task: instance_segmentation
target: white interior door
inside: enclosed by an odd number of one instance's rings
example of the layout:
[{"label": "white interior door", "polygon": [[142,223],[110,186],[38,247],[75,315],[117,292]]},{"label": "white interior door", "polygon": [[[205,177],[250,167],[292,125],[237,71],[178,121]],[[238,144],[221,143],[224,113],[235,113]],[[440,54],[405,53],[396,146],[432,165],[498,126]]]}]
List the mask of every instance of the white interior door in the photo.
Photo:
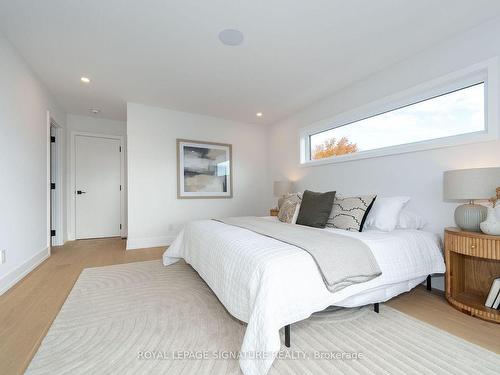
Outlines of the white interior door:
[{"label": "white interior door", "polygon": [[116,139],[76,135],[75,140],[75,221],[76,239],[120,236],[121,209],[121,167],[120,140]]}]

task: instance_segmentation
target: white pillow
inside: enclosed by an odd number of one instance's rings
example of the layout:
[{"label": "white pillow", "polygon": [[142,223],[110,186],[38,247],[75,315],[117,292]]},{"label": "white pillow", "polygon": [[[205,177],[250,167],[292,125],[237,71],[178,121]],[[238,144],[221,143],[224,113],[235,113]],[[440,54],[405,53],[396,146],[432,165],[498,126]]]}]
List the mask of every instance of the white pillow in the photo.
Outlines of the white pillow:
[{"label": "white pillow", "polygon": [[300,207],[301,205],[299,202],[296,207],[295,212],[292,218],[291,224],[296,224],[297,219],[300,211]]},{"label": "white pillow", "polygon": [[395,230],[401,212],[404,206],[410,199],[410,197],[401,196],[399,197],[388,197],[375,199],[372,209],[371,209],[365,222],[365,228],[368,230],[379,230],[389,232]]},{"label": "white pillow", "polygon": [[401,212],[399,216],[398,222],[396,228],[399,229],[413,229],[418,230],[423,229],[427,222],[423,217],[415,213],[404,208]]}]

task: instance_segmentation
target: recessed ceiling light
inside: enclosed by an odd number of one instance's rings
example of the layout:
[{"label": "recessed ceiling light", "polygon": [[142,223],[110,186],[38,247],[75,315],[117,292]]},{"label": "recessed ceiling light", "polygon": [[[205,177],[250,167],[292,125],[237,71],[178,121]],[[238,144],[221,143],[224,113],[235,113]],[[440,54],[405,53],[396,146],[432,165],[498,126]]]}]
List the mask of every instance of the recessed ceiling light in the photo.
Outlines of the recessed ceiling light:
[{"label": "recessed ceiling light", "polygon": [[257,117],[262,117],[263,115],[263,113],[259,112],[257,113],[256,114]]},{"label": "recessed ceiling light", "polygon": [[94,114],[97,114],[101,111],[98,109],[89,109],[90,112]]},{"label": "recessed ceiling light", "polygon": [[218,36],[220,41],[224,44],[230,46],[235,46],[240,45],[243,41],[244,37],[242,33],[238,30],[232,29],[225,29],[220,32]]},{"label": "recessed ceiling light", "polygon": [[81,81],[84,83],[89,83],[90,81],[90,79],[86,77],[81,77]]}]

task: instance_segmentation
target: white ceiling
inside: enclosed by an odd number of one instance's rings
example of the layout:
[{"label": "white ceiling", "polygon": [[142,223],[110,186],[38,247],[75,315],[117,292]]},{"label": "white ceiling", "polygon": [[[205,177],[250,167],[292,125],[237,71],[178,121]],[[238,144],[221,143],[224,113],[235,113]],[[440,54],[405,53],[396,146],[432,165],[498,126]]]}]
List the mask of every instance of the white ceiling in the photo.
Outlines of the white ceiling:
[{"label": "white ceiling", "polygon": [[[500,1],[494,0],[271,0],[73,0],[0,0],[0,29],[19,51],[69,113],[89,115],[88,108],[101,108],[100,116],[120,120],[126,119],[126,100],[251,123],[273,123],[340,89],[385,67],[402,60],[428,47],[500,14]],[[228,28],[241,29],[245,38],[242,45],[235,47],[224,46],[218,39],[218,32]],[[93,82],[86,86],[80,82],[80,76],[89,76]],[[263,118],[255,118],[255,112],[264,112]]]}]

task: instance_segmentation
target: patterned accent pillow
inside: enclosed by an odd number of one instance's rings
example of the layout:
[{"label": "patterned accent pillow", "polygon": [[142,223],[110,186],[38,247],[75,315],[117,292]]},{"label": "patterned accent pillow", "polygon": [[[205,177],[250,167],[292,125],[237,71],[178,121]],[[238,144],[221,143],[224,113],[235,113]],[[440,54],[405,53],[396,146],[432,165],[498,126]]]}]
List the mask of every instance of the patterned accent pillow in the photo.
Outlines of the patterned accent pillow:
[{"label": "patterned accent pillow", "polygon": [[365,195],[367,196],[349,197],[335,197],[331,213],[326,225],[328,227],[357,232],[361,232],[367,216],[376,198],[376,195]]},{"label": "patterned accent pillow", "polygon": [[302,197],[303,193],[301,192],[299,193],[289,193],[285,195],[278,199],[278,210],[280,209],[284,201],[288,198],[292,197],[297,196],[300,201],[302,200]]},{"label": "patterned accent pillow", "polygon": [[279,208],[278,219],[283,222],[288,223],[295,224],[297,218],[301,203],[302,199],[302,194],[298,193],[293,194],[289,194],[282,198],[279,203]]}]

